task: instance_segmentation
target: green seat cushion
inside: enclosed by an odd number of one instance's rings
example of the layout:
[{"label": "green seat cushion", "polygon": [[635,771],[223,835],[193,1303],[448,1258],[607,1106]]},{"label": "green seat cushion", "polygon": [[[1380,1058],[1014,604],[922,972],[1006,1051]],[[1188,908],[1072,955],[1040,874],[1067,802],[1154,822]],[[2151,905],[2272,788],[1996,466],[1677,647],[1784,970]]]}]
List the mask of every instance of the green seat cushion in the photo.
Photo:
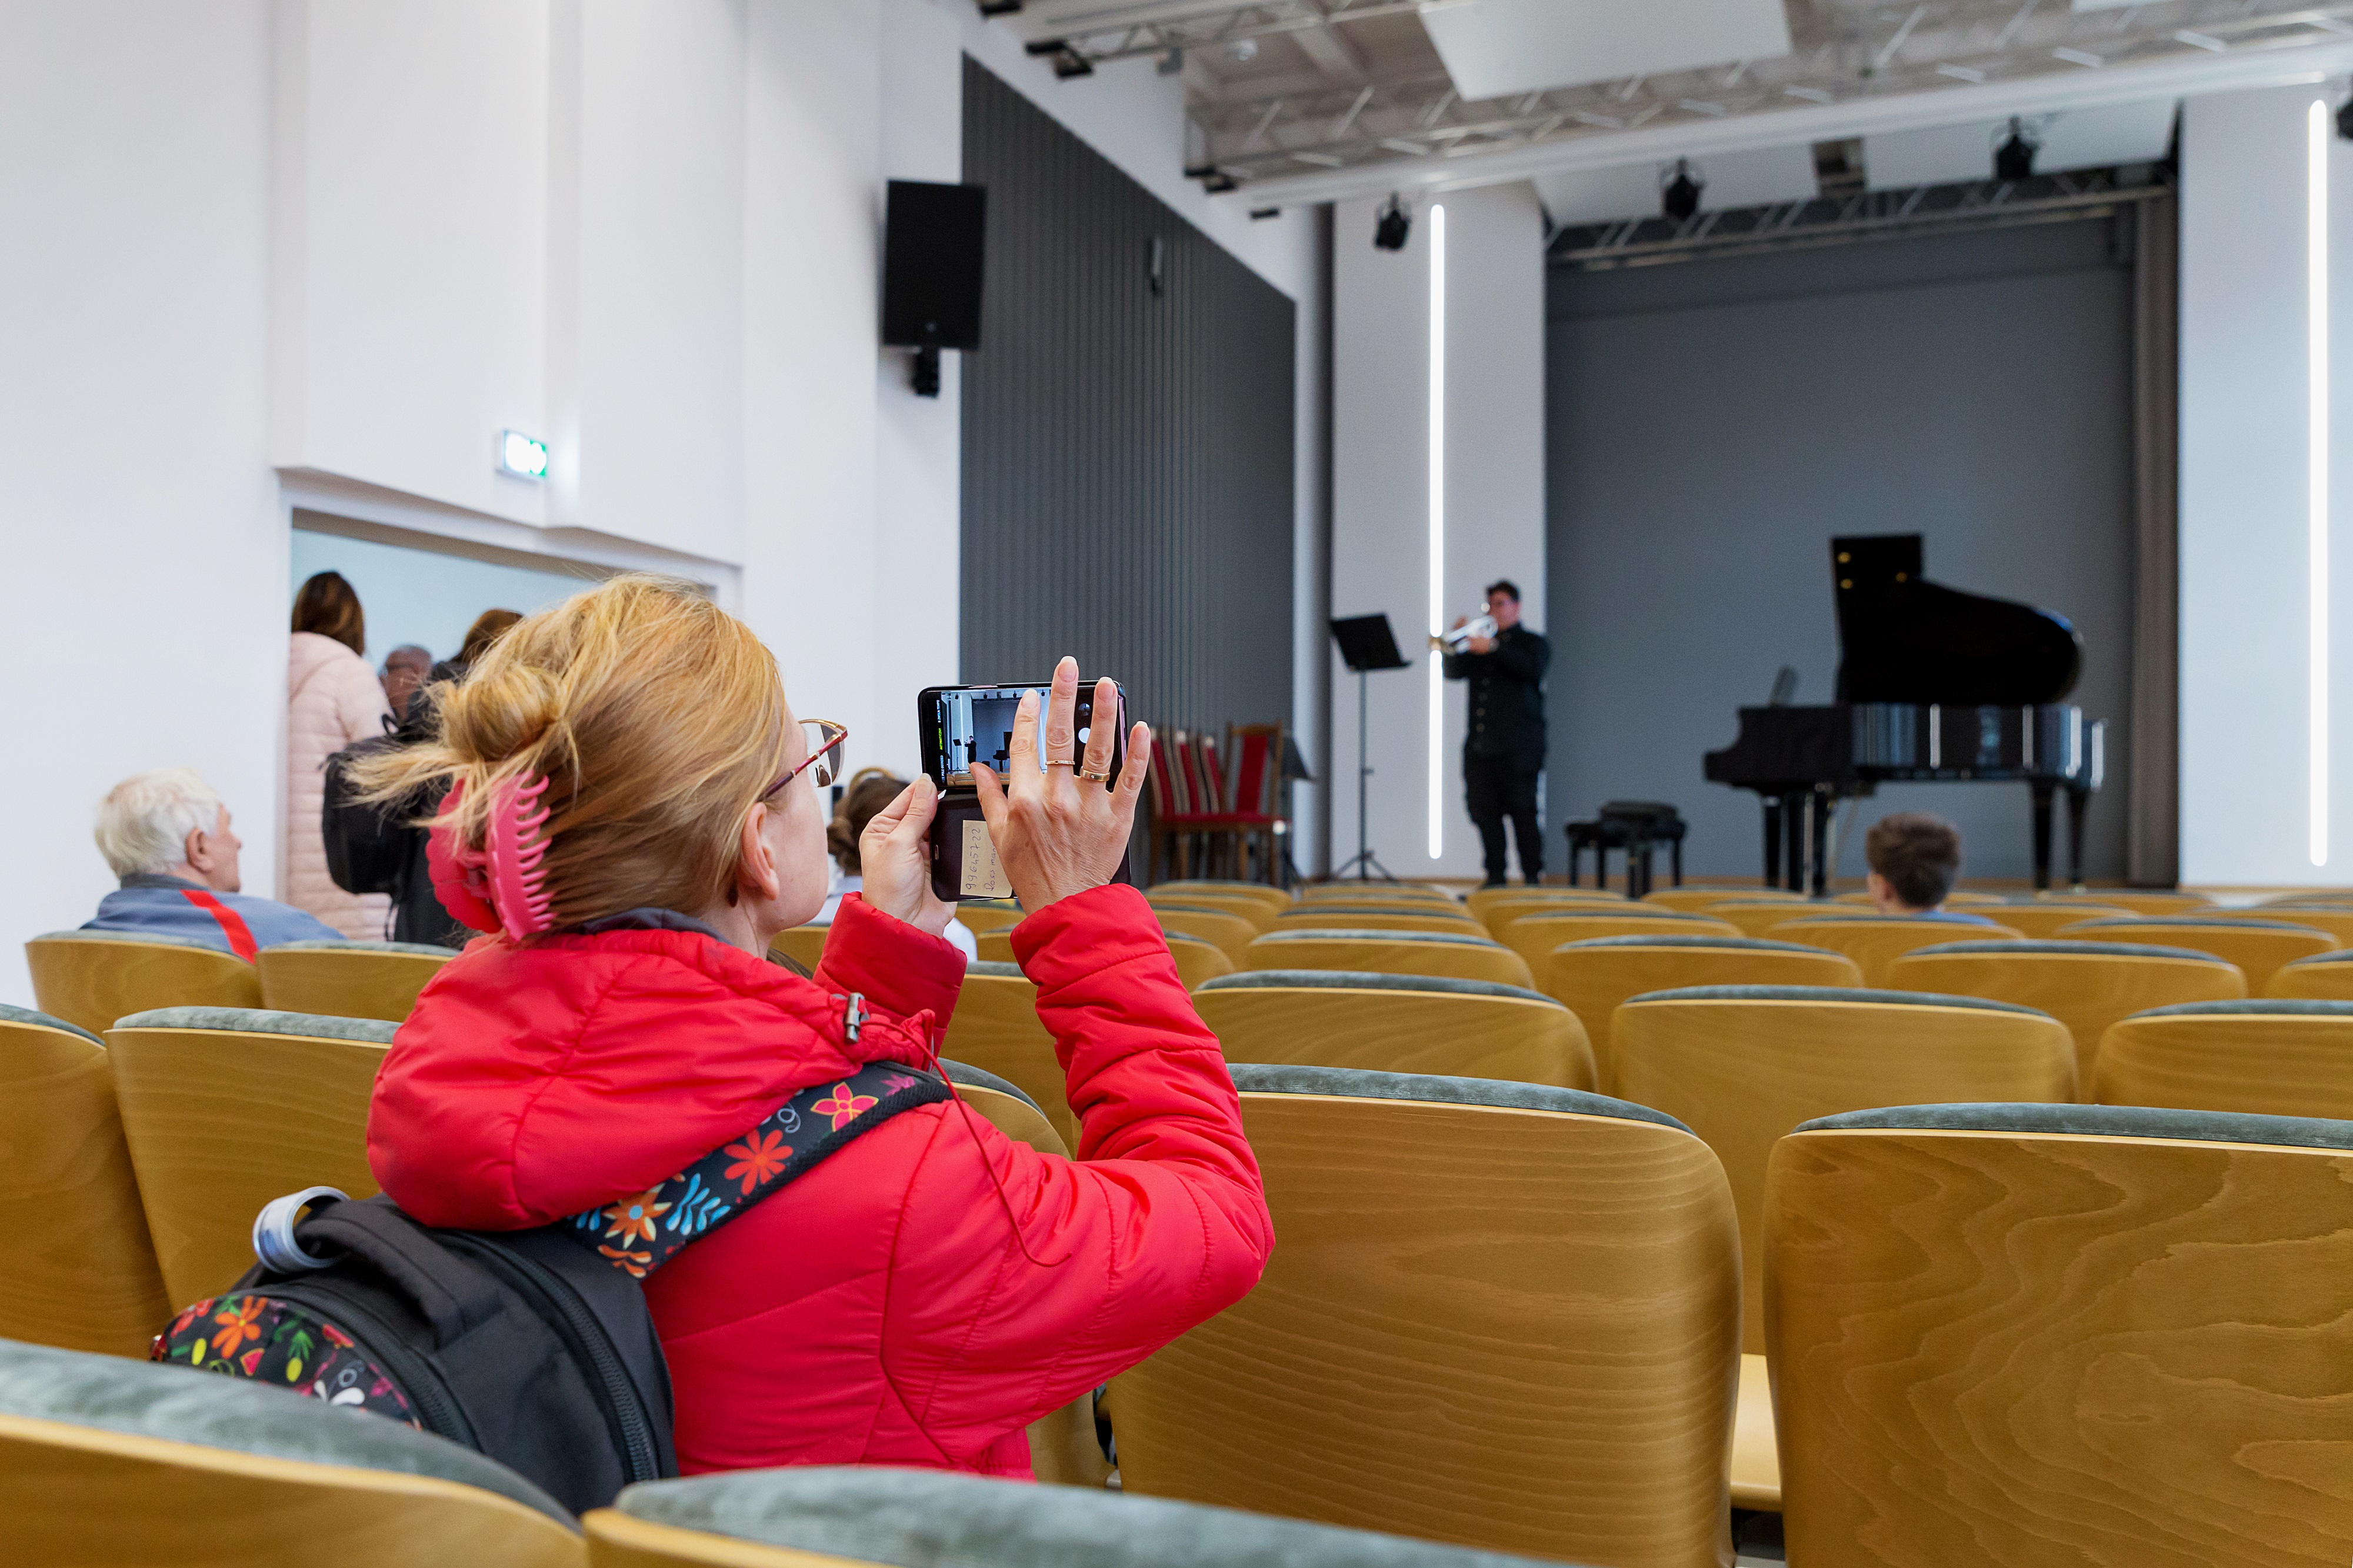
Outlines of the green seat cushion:
[{"label": "green seat cushion", "polygon": [[1495,947],[1502,945],[1487,936],[1466,933],[1319,927],[1268,931],[1254,939],[1256,942],[1272,942],[1341,940],[1388,942],[1451,944]]},{"label": "green seat cushion", "polygon": [[1558,945],[1552,952],[1640,947],[1644,948],[1662,947],[1734,951],[1771,951],[1820,956],[1831,951],[1806,944],[1758,938],[1694,935],[1646,934],[1582,939]]},{"label": "green seat cushion", "polygon": [[1980,953],[2001,954],[2042,954],[2067,956],[2161,957],[2225,966],[2228,962],[2203,951],[2149,944],[2041,939],[2003,940],[1996,939],[1938,944],[1912,951],[1903,957]]},{"label": "green seat cushion", "polygon": [[1043,1114],[1043,1110],[1025,1092],[1010,1082],[990,1072],[954,1060],[940,1058],[939,1065],[948,1081],[953,1084],[981,1088],[1011,1096]]},{"label": "green seat cushion", "polygon": [[2197,1016],[2295,1016],[2333,1017],[2353,1020],[2353,1000],[2242,998],[2169,1005],[2145,1010],[2130,1016],[2134,1018]]},{"label": "green seat cushion", "polygon": [[1668,1001],[1788,1001],[1839,1004],[1869,1004],[1897,1006],[1938,1006],[2004,1012],[2037,1017],[2050,1017],[2041,1010],[2019,1005],[1966,996],[1862,988],[1746,984],[1694,986],[1649,993],[1630,998],[1627,1005]]},{"label": "green seat cushion", "polygon": [[1237,1088],[1240,1092],[1387,1100],[1548,1111],[1641,1121],[1689,1131],[1677,1119],[1649,1108],[1598,1094],[1552,1086],[1511,1081],[1287,1064],[1234,1064],[1230,1069]]},{"label": "green seat cushion", "polygon": [[1028,1484],[936,1470],[870,1467],[795,1467],[640,1484],[623,1490],[614,1507],[638,1520],[828,1556],[904,1568],[1535,1568],[1527,1559],[1231,1510],[1074,1487]]},{"label": "green seat cushion", "polygon": [[2298,968],[2349,962],[2353,962],[2353,950],[2345,950],[2309,955],[2293,960],[2284,967]]},{"label": "green seat cushion", "polygon": [[1796,1132],[1861,1130],[2001,1131],[2252,1143],[2353,1151],[2353,1121],[2141,1107],[2031,1103],[1954,1103],[1867,1110],[1818,1119],[1799,1125]]},{"label": "green seat cushion", "polygon": [[157,931],[136,931],[76,929],[46,932],[30,940],[37,942],[58,941],[89,941],[169,945],[204,950],[227,957],[234,956],[216,943],[190,936]]},{"label": "green seat cushion", "polygon": [[79,1026],[41,1012],[11,1005],[0,1004],[0,1022],[17,1024],[49,1028],[78,1036],[102,1046],[103,1041],[100,1037]]},{"label": "green seat cushion", "polygon": [[2085,930],[2130,926],[2143,928],[2155,926],[2189,929],[2283,931],[2315,933],[2318,928],[2289,921],[2257,919],[2200,919],[2194,915],[2179,917],[2162,915],[2094,919],[2077,923]]},{"label": "green seat cushion", "polygon": [[966,963],[965,974],[1001,978],[1026,979],[1024,973],[1017,963],[1002,961],[972,960]]},{"label": "green seat cushion", "polygon": [[0,1414],[270,1458],[438,1478],[494,1492],[574,1527],[571,1514],[524,1478],[470,1449],[381,1416],[335,1407],[284,1390],[181,1367],[0,1341]]},{"label": "green seat cushion", "polygon": [[399,1026],[392,1021],[350,1018],[271,1010],[223,1007],[181,1006],[144,1011],[118,1019],[114,1028],[196,1029],[256,1033],[348,1040],[389,1046]]},{"label": "green seat cushion", "polygon": [[1260,970],[1219,976],[1207,981],[1196,991],[1258,989],[1378,990],[1502,997],[1558,1005],[1554,999],[1539,992],[1503,983],[1446,977],[1397,975],[1381,973],[1338,970]]},{"label": "green seat cushion", "polygon": [[385,941],[319,939],[276,943],[261,950],[268,952],[310,951],[337,951],[402,953],[446,960],[457,956],[458,950],[440,945]]}]

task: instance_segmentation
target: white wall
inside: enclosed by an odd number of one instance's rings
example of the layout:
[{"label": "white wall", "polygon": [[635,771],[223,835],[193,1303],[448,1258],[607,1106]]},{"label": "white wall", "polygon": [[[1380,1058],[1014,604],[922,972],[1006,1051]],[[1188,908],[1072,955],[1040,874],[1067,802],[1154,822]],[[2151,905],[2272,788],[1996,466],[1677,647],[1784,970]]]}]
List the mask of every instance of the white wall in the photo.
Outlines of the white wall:
[{"label": "white wall", "polygon": [[[1437,800],[1441,854],[1429,855],[1430,725],[1429,720],[1428,453],[1430,209],[1418,209],[1407,248],[1393,254],[1371,247],[1375,203],[1341,203],[1335,211],[1332,616],[1387,613],[1414,668],[1369,677],[1370,840],[1385,864],[1397,876],[1477,877],[1481,847],[1462,805],[1460,758],[1465,722],[1465,686],[1448,682],[1436,744],[1440,768]],[[1520,584],[1527,624],[1545,628],[1542,210],[1531,187],[1519,184],[1447,195],[1444,620],[1473,611],[1487,581],[1508,576]],[[1354,771],[1357,732],[1356,680],[1333,654],[1332,845],[1335,862],[1355,852],[1357,831]]]},{"label": "white wall", "polygon": [[268,17],[260,0],[195,6],[121,0],[60,5],[0,4],[0,204],[10,235],[0,252],[0,658],[14,673],[0,700],[6,764],[0,767],[0,818],[13,825],[14,861],[0,910],[0,1001],[32,1003],[21,944],[33,934],[82,923],[114,883],[89,837],[97,799],[123,776],[163,765],[195,766],[233,804],[248,887],[271,887],[286,650],[286,549],[267,459]]},{"label": "white wall", "polygon": [[[2344,884],[2353,876],[2353,576],[2341,549],[2331,548],[2327,819],[2331,828],[2327,864],[2316,867],[2308,852],[2310,739],[2306,116],[2316,99],[2334,102],[2318,85],[2191,99],[2182,126],[2180,360],[2180,630],[2181,879],[2188,883]],[[2328,158],[2332,515],[2342,518],[2353,465],[2347,417],[2353,410],[2353,149],[2330,134]]]}]

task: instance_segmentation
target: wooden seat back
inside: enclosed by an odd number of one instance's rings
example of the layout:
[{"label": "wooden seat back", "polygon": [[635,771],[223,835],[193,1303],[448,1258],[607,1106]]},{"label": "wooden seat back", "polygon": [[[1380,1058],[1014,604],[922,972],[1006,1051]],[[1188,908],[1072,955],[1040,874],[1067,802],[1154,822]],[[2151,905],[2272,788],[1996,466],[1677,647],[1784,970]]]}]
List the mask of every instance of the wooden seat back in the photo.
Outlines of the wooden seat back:
[{"label": "wooden seat back", "polygon": [[1576,1015],[1541,994],[1487,982],[1322,971],[1262,971],[1232,974],[1208,983],[1195,995],[1195,1006],[1218,1037],[1229,1062],[1298,1065],[1518,1081],[1590,1090],[1596,1075],[1589,1041]]},{"label": "wooden seat back", "polygon": [[1614,893],[1606,896],[1588,894],[1564,896],[1548,889],[1543,897],[1514,898],[1486,905],[1480,918],[1485,928],[1500,941],[1509,927],[1522,920],[1557,914],[1597,913],[1630,918],[1690,913],[1663,906],[1634,901]]},{"label": "wooden seat back", "polygon": [[1261,903],[1272,911],[1279,912],[1295,901],[1292,894],[1280,888],[1256,881],[1208,879],[1191,879],[1158,882],[1146,889],[1147,897],[1155,899],[1166,895],[1178,901],[1190,901],[1195,894],[1206,894],[1223,899],[1246,899]]},{"label": "wooden seat back", "polygon": [[1744,1344],[1750,1352],[1762,1352],[1762,1223],[1767,1161],[1774,1142],[1802,1122],[1850,1110],[1941,1101],[2070,1101],[2074,1096],[2074,1045],[2063,1024],[2031,1009],[1982,1000],[1883,991],[1776,986],[1709,986],[1654,994],[1624,1003],[1613,1016],[1613,1048],[1620,1096],[1675,1116],[1708,1143],[1722,1159],[1740,1219],[1744,1261]]},{"label": "wooden seat back", "polygon": [[2071,1032],[2076,1053],[2078,1098],[2092,1100],[2095,1056],[2106,1029],[2121,1018],[2151,1007],[2243,996],[2245,980],[2235,965],[2197,950],[2053,940],[2038,942],[1964,941],[1916,950],[1893,961],[1886,982],[1894,989],[1974,996],[2036,1008],[2059,1019]]},{"label": "wooden seat back", "polygon": [[1758,887],[1691,885],[1653,889],[1640,901],[1685,912],[1702,912],[1714,904],[1729,901],[1783,901],[1801,904],[1810,901],[1805,894],[1792,890],[1771,889]]},{"label": "wooden seat back", "polygon": [[2274,971],[2263,994],[2268,997],[2353,1000],[2353,952],[2335,952],[2293,960]]},{"label": "wooden seat back", "polygon": [[770,952],[788,957],[813,975],[821,962],[825,944],[832,929],[830,924],[794,927],[778,933],[770,942]]},{"label": "wooden seat back", "polygon": [[10,1237],[14,1262],[0,1273],[0,1339],[139,1358],[171,1317],[118,1114],[110,1058],[100,1039],[63,1021],[32,1010],[0,1005],[0,1232]]},{"label": "wooden seat back", "polygon": [[396,1027],[390,1023],[243,1009],[184,1007],[132,1015],[107,1034],[122,1124],[167,1296],[181,1306],[226,1289],[254,1263],[250,1232],[256,1215],[269,1200],[315,1184],[331,1185],[356,1200],[379,1191],[366,1159],[365,1134],[372,1083]]},{"label": "wooden seat back", "polygon": [[1555,948],[1546,959],[1545,991],[1577,1014],[1593,1047],[1602,1092],[1615,1092],[1614,1058],[1609,1043],[1612,1016],[1630,997],[1651,992],[1712,984],[1752,984],[1859,987],[1862,983],[1858,967],[1843,954],[1798,944],[1721,935],[1654,934],[1605,937],[1572,942]]},{"label": "wooden seat back", "polygon": [[1496,939],[1520,955],[1534,976],[1548,974],[1550,953],[1565,943],[1617,936],[1667,936],[1677,935],[1737,937],[1741,933],[1732,925],[1703,916],[1630,904],[1616,910],[1555,910],[1523,915],[1497,930]]},{"label": "wooden seat back", "polygon": [[118,1017],[166,1006],[259,1007],[262,994],[257,969],[233,955],[190,939],[76,931],[49,933],[25,943],[38,1010],[101,1037]]},{"label": "wooden seat back", "polygon": [[1236,963],[1224,949],[1212,942],[1182,933],[1164,931],[1163,934],[1181,981],[1188,990],[1193,990],[1213,978],[1236,972]]},{"label": "wooden seat back", "polygon": [[2062,928],[2059,939],[2147,944],[2199,950],[2235,964],[2244,973],[2249,995],[2262,995],[2274,972],[2288,962],[2337,949],[2335,940],[2316,928],[2285,921],[2200,917],[2097,919]]},{"label": "wooden seat back", "polygon": [[1739,934],[1763,939],[1772,927],[1810,913],[1827,914],[1846,912],[1846,907],[1816,900],[1774,897],[1742,896],[1708,904],[1696,912],[1736,927]]},{"label": "wooden seat back", "polygon": [[405,1022],[424,986],[457,954],[453,949],[416,943],[320,941],[288,943],[259,950],[256,961],[262,994],[262,1006],[269,1010]]},{"label": "wooden seat back", "polygon": [[2159,1006],[2114,1022],[2102,1039],[2094,1089],[2099,1103],[2254,1115],[2353,1119],[2353,1001],[2255,999]]},{"label": "wooden seat back", "polygon": [[2119,906],[2063,904],[2054,901],[2016,901],[1995,908],[1977,910],[2016,931],[2028,940],[2052,940],[2063,928],[2086,920],[2106,918],[2133,918],[2133,912]]},{"label": "wooden seat back", "polygon": [[1357,905],[1322,900],[1298,906],[1272,921],[1265,930],[1353,929],[1453,931],[1482,936],[1488,934],[1485,927],[1466,913],[1406,903]]},{"label": "wooden seat back", "polygon": [[1902,954],[1924,947],[1970,940],[2020,940],[2020,933],[2010,927],[1924,918],[1820,914],[1803,917],[1767,927],[1767,937],[1840,951],[1856,962],[1867,987],[1888,985],[1888,966]]},{"label": "wooden seat back", "polygon": [[1240,970],[1322,969],[1474,979],[1531,988],[1529,967],[1515,952],[1489,938],[1445,932],[1377,931],[1360,928],[1315,929],[1271,931],[1251,942],[1237,958]]},{"label": "wooden seat back", "polygon": [[1281,904],[1247,895],[1197,891],[1167,892],[1156,888],[1146,892],[1146,900],[1155,906],[1169,905],[1189,909],[1215,910],[1238,916],[1260,931],[1270,929],[1277,918],[1296,907],[1287,900]]},{"label": "wooden seat back", "polygon": [[1039,1106],[1067,1148],[1078,1148],[1078,1126],[1068,1103],[1065,1075],[1056,1056],[1052,1037],[1037,1015],[1036,988],[1013,963],[984,960],[968,965],[944,1037],[941,1054],[1009,1081]]},{"label": "wooden seat back", "polygon": [[1112,1399],[1125,1492],[1185,1499],[1504,1552],[1660,1568],[1715,1568],[1728,1561],[1726,1453],[1737,1368],[1736,1226],[1721,1167],[1697,1138],[1641,1108],[1556,1089],[1303,1067],[1237,1067],[1246,1130],[1262,1167],[1278,1245],[1255,1290],[1115,1381]]},{"label": "wooden seat back", "polygon": [[2353,1561],[2353,1139],[2343,1124],[2114,1107],[1923,1106],[1832,1118],[1787,1136],[1773,1152],[1768,1200],[1768,1341],[1776,1386],[1788,1560],[1819,1568],[1997,1563],[2014,1565],[2163,1563],[2236,1568]]},{"label": "wooden seat back", "polygon": [[1257,921],[1231,911],[1194,905],[1162,902],[1153,904],[1154,913],[1164,930],[1179,932],[1212,942],[1239,962],[1242,949],[1261,933]]}]

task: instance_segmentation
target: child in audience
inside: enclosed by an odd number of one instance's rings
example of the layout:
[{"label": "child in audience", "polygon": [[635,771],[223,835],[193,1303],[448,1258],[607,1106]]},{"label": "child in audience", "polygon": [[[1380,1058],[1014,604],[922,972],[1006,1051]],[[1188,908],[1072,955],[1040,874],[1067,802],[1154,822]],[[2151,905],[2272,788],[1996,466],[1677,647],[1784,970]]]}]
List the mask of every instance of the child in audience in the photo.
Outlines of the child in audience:
[{"label": "child in audience", "polygon": [[[513,626],[443,696],[438,738],[363,764],[385,799],[446,781],[430,847],[444,903],[494,938],[474,942],[429,984],[394,1042],[375,1085],[367,1135],[372,1168],[393,1200],[427,1225],[491,1229],[534,1227],[601,1208],[608,1258],[695,1236],[693,1206],[653,1208],[650,1190],[716,1150],[740,1153],[728,1184],[791,1178],[783,1160],[750,1133],[797,1092],[831,1089],[823,1115],[867,1063],[931,1067],[965,973],[962,956],[941,936],[953,910],[932,895],[925,837],[937,797],[920,779],[874,816],[860,839],[862,889],[844,900],[814,980],[765,961],[772,936],[815,915],[827,895],[826,812],[820,798],[847,731],[793,715],[771,657],[750,631],[684,583],[626,575]],[[1151,742],[1139,723],[1112,790],[1107,728],[1073,756],[1077,665],[1063,659],[1047,697],[1023,700],[1007,773],[976,771],[991,837],[1029,916],[1013,932],[1082,1127],[1079,1162],[1034,1152],[952,1099],[898,1111],[664,1265],[638,1264],[675,1389],[677,1456],[685,1473],[797,1463],[896,1464],[1028,1477],[1027,1427],[1247,1293],[1272,1246],[1261,1180],[1218,1042],[1196,1014],[1142,894],[1110,882],[1127,844]]]},{"label": "child in audience", "polygon": [[1981,916],[1944,910],[1944,904],[1957,879],[1961,866],[1961,843],[1957,829],[1947,820],[1926,813],[1896,813],[1883,816],[1873,824],[1866,836],[1867,888],[1874,907],[1883,914],[1910,918],[1930,918],[1983,925],[1995,923]]},{"label": "child in audience", "polygon": [[[906,787],[905,782],[878,767],[860,770],[849,779],[828,831],[828,846],[839,869],[826,900],[810,925],[830,926],[844,898],[862,889],[862,867],[860,845],[864,831],[875,816],[889,806]],[[970,962],[977,958],[976,936],[965,924],[952,917],[942,933]]]},{"label": "child in audience", "polygon": [[147,933],[192,939],[249,961],[259,947],[304,940],[340,940],[340,933],[303,910],[273,900],[241,895],[240,841],[231,830],[229,810],[194,771],[175,767],[135,775],[111,789],[99,808],[95,837],[99,849],[121,881],[81,930]]}]

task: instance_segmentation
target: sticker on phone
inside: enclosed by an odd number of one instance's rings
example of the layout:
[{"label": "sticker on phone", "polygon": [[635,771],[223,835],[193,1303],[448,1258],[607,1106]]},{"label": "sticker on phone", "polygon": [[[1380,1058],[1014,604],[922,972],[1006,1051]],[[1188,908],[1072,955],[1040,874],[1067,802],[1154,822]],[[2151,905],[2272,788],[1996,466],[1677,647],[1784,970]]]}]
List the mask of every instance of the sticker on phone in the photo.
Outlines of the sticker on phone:
[{"label": "sticker on phone", "polygon": [[985,819],[972,818],[964,822],[959,897],[966,899],[1001,899],[1012,896],[1013,890],[996,853]]}]

